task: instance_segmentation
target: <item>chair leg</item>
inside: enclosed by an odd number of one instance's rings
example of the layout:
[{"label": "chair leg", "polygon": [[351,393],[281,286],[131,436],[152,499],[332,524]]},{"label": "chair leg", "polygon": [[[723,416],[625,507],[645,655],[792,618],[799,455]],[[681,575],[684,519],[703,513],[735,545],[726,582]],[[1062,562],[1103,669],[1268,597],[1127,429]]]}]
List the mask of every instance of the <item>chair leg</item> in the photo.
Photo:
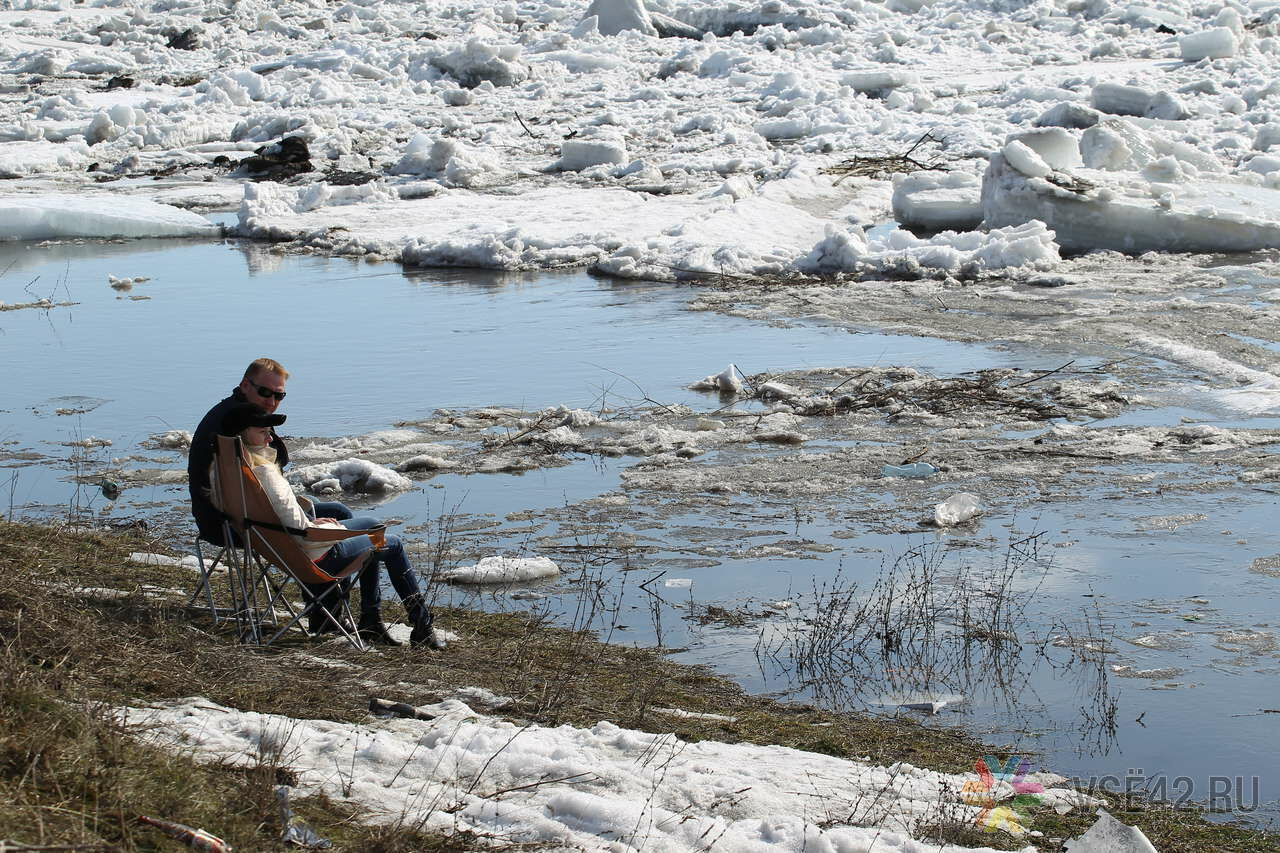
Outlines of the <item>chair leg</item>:
[{"label": "chair leg", "polygon": [[300,610],[295,610],[292,604],[284,593],[288,584],[288,580],[278,588],[278,595],[293,616],[290,620],[261,644],[269,646],[297,624],[309,637],[313,636],[307,628],[301,624],[303,619],[317,612],[333,625],[338,633],[359,651],[366,651],[368,647],[355,631],[349,630],[343,625],[342,617],[345,616],[348,624],[352,624],[350,609],[346,594],[338,597],[338,614],[325,605],[322,597],[314,594],[302,584],[298,584],[304,603]]},{"label": "chair leg", "polygon": [[196,588],[187,602],[187,607],[192,607],[203,591],[206,596],[209,610],[215,625],[219,624],[223,620],[217,609],[212,590],[212,575],[229,550],[223,547],[214,558],[211,564],[206,564],[200,538],[195,539],[195,547],[200,573],[200,578]]},{"label": "chair leg", "polygon": [[268,623],[275,628],[279,623],[276,613],[275,605],[277,601],[283,599],[287,610],[292,614],[294,609],[282,595],[283,585],[276,585],[272,580],[268,565],[259,557],[255,557],[256,568],[253,587],[255,606],[257,602],[257,590],[260,585],[265,600],[261,607],[257,608],[260,623]]},{"label": "chair leg", "polygon": [[262,639],[261,621],[258,609],[256,592],[257,582],[248,577],[255,564],[251,546],[246,545],[239,553],[239,567],[236,584],[238,598],[237,611],[239,617],[238,622],[242,642],[258,644]]}]

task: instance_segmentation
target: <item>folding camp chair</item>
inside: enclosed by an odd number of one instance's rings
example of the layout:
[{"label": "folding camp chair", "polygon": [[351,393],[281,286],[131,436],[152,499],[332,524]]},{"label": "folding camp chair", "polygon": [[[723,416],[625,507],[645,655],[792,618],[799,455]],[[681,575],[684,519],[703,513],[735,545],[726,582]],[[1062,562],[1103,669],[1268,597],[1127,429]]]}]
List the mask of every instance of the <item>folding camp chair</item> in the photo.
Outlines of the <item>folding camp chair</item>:
[{"label": "folding camp chair", "polygon": [[[304,617],[317,617],[361,650],[366,647],[353,629],[346,593],[362,571],[369,567],[384,542],[385,526],[364,530],[316,528],[296,529],[283,525],[249,464],[239,437],[217,436],[213,504],[220,508],[224,518],[223,541],[227,544],[222,555],[228,571],[232,603],[231,612],[238,625],[242,641],[269,645],[295,625],[311,635],[301,623]],[[334,544],[354,536],[369,535],[375,546],[354,558],[335,575],[322,570],[306,553],[294,536],[304,536],[308,541]],[[324,596],[313,591],[312,586],[339,584],[336,608],[326,604]],[[291,581],[304,601],[302,607],[296,607],[287,594]],[[282,626],[277,618],[277,606],[283,606],[289,616]]]}]

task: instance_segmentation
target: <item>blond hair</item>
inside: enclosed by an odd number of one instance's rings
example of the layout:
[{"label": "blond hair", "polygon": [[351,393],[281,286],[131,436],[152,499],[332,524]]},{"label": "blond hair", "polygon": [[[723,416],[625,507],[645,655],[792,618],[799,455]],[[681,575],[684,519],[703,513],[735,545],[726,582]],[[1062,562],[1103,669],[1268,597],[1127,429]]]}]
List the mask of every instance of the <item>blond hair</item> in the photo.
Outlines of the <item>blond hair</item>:
[{"label": "blond hair", "polygon": [[278,375],[283,379],[289,379],[289,372],[278,362],[271,358],[264,357],[253,360],[246,369],[243,378],[250,379],[262,372],[270,372]]}]

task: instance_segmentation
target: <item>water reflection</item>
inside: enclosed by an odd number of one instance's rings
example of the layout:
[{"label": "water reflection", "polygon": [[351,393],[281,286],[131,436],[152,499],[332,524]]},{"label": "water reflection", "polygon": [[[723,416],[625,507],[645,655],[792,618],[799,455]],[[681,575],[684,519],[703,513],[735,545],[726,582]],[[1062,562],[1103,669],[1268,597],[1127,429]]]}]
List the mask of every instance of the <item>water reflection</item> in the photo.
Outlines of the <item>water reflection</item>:
[{"label": "water reflection", "polygon": [[1040,533],[1009,541],[1001,562],[996,554],[948,552],[942,544],[925,542],[902,553],[870,582],[848,579],[841,573],[815,585],[811,595],[762,628],[756,654],[765,681],[786,684],[788,693],[837,709],[909,710],[932,716],[946,710],[968,716],[997,714],[1002,730],[1032,732],[1044,724],[1047,701],[1037,689],[1048,679],[1074,687],[1077,694],[1088,697],[1074,723],[1080,732],[1077,753],[1093,757],[1106,756],[1115,744],[1117,706],[1107,678],[1111,640],[1101,622],[1085,622],[1086,631],[1044,628],[1043,617],[1029,612],[1052,566]]}]

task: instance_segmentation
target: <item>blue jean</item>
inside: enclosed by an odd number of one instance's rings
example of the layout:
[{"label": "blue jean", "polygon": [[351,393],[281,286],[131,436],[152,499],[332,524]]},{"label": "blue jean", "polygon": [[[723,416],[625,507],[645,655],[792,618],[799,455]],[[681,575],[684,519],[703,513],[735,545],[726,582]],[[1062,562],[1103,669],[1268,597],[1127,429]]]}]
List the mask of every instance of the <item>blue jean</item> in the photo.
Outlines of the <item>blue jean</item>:
[{"label": "blue jean", "polygon": [[[402,541],[395,534],[385,534],[385,549],[378,552],[371,566],[361,573],[359,579],[361,594],[361,615],[370,617],[376,616],[380,610],[381,592],[379,565],[384,566],[392,586],[405,606],[412,624],[416,624],[428,618],[418,579],[405,553]],[[338,572],[358,556],[374,547],[370,536],[364,535],[350,538],[338,543],[316,561],[320,568],[331,573]],[[377,520],[366,517],[356,517],[341,522],[350,530],[362,530],[377,526]]]},{"label": "blue jean", "polygon": [[[314,518],[332,518],[340,522],[344,522],[353,518],[354,512],[343,503],[336,501],[325,502],[313,501]],[[365,527],[349,529],[369,529]]]}]

